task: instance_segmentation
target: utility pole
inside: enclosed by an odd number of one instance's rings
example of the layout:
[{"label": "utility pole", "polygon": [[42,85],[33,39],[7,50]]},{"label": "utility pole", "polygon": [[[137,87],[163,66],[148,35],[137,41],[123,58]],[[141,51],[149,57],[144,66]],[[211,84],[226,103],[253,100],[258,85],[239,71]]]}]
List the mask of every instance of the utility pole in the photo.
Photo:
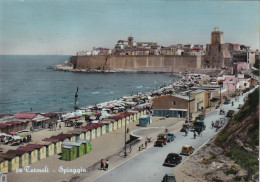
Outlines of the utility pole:
[{"label": "utility pole", "polygon": [[220,105],[221,103],[221,84],[219,85],[220,87]]},{"label": "utility pole", "polygon": [[189,95],[188,108],[188,114],[189,112],[188,118],[188,122],[190,122],[190,86],[189,89]]},{"label": "utility pole", "polygon": [[[124,157],[128,156],[127,155],[126,150],[126,141],[127,127],[127,120],[126,122],[127,118],[127,115],[125,118],[125,148]],[[126,112],[125,111],[125,113],[126,113]]]}]

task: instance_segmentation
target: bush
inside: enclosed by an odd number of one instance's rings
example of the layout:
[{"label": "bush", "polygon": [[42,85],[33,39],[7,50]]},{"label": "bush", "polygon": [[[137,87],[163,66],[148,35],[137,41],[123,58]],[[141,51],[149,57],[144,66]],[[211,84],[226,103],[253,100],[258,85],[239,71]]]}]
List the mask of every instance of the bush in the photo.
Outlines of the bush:
[{"label": "bush", "polygon": [[219,135],[217,139],[218,142],[222,143],[226,142],[228,138],[230,135],[230,134],[226,129],[222,131]]},{"label": "bush", "polygon": [[214,153],[210,153],[211,156],[210,159],[216,159],[216,155]]},{"label": "bush", "polygon": [[229,148],[228,156],[230,156],[232,160],[233,160],[242,168],[246,170],[248,169],[249,165],[250,165],[252,169],[252,173],[254,174],[259,171],[259,165],[257,157],[249,153],[243,149],[236,147],[233,146]]},{"label": "bush", "polygon": [[224,172],[226,175],[233,174],[235,175],[239,172],[233,168],[230,169]]}]

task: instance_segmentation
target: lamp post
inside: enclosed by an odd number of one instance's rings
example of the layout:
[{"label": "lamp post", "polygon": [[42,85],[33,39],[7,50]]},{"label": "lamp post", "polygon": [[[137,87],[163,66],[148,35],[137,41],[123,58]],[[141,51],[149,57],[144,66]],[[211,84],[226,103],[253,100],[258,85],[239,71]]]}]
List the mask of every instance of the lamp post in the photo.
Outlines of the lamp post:
[{"label": "lamp post", "polygon": [[[127,115],[125,118],[125,146],[124,157],[128,156],[127,155],[126,148],[126,141],[127,127],[127,120],[126,122],[127,118]],[[126,112],[125,113],[126,115]]]}]

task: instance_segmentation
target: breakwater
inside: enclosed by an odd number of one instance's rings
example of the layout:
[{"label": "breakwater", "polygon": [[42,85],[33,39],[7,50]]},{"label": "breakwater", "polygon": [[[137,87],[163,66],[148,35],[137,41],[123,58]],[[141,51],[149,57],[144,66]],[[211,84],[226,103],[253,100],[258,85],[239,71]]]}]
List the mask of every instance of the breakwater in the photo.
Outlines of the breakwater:
[{"label": "breakwater", "polygon": [[197,56],[190,56],[184,55],[186,56],[170,55],[161,55],[147,56],[143,55],[129,56],[111,55],[107,56],[103,55],[99,55],[95,56],[72,56],[70,59],[70,63],[72,63],[74,69],[90,71],[92,70],[115,71],[120,71],[125,72],[123,71],[150,72],[183,72],[181,71],[196,69],[201,67],[201,57]]}]

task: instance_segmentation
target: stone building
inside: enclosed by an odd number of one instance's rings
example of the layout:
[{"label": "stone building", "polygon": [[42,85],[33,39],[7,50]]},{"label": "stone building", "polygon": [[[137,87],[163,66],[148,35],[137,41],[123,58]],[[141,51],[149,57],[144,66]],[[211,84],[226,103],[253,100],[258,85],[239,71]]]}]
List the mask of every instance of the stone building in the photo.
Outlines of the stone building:
[{"label": "stone building", "polygon": [[213,67],[219,68],[228,67],[232,67],[232,60],[226,44],[224,44],[224,33],[221,31],[220,31],[216,26],[214,30],[211,34],[211,44],[207,44],[206,48],[206,52],[202,62],[202,66],[205,67]]}]

